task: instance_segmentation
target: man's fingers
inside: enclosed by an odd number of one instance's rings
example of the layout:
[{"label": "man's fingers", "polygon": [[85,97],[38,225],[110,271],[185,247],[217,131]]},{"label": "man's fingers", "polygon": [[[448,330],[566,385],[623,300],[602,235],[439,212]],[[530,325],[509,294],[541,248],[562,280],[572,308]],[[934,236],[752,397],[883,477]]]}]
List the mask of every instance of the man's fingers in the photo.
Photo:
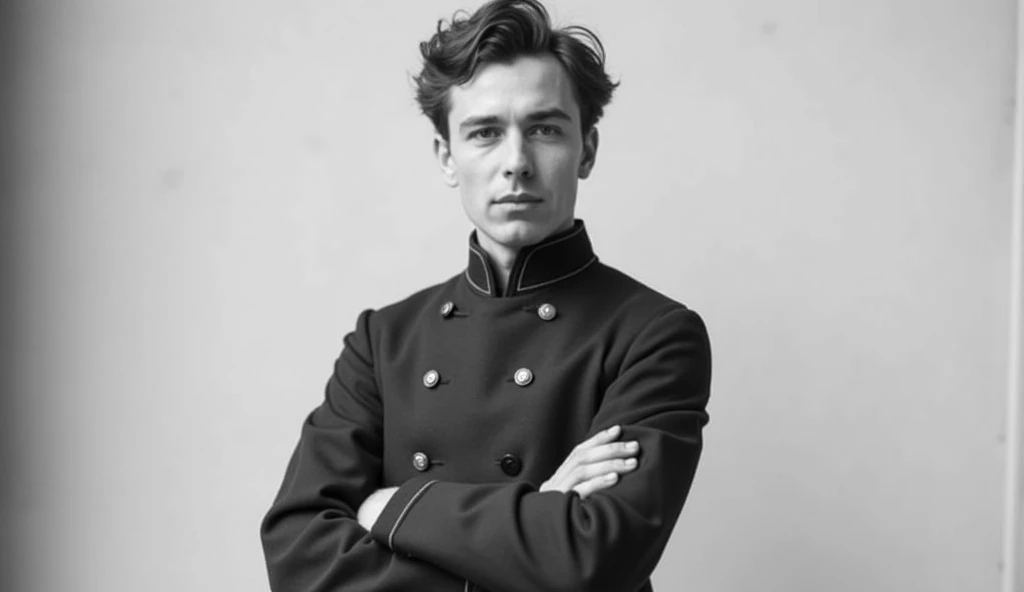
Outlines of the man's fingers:
[{"label": "man's fingers", "polygon": [[574,451],[579,452],[586,450],[605,443],[614,441],[621,434],[621,426],[616,425],[599,432],[590,438],[582,442],[575,447]]},{"label": "man's fingers", "polygon": [[618,480],[618,474],[613,472],[604,474],[588,480],[572,488],[575,491],[584,499],[595,492],[606,489],[614,485]]},{"label": "man's fingers", "polygon": [[620,474],[629,472],[633,470],[637,467],[637,461],[634,457],[627,459],[613,459],[581,466],[576,471],[574,475],[576,481],[582,483],[599,476],[614,473]]},{"label": "man's fingers", "polygon": [[602,444],[592,448],[579,452],[577,458],[577,464],[580,465],[588,464],[616,458],[625,458],[635,456],[639,453],[639,444],[635,441],[628,441],[626,442],[613,442]]},{"label": "man's fingers", "polygon": [[563,491],[575,490],[583,497],[592,493],[611,486],[618,481],[619,474],[625,474],[635,469],[638,465],[637,459],[633,458],[622,459],[618,458],[580,466],[576,468],[566,477],[558,479],[559,485],[547,481],[541,486],[540,491],[556,489]]},{"label": "man's fingers", "polygon": [[615,440],[622,435],[622,427],[617,425],[601,431],[577,445],[551,478],[541,485],[540,491],[558,490],[563,492],[574,490],[585,496],[610,486],[618,481],[618,475],[632,471],[637,465],[636,457],[639,453],[639,443],[635,441],[621,442]]}]

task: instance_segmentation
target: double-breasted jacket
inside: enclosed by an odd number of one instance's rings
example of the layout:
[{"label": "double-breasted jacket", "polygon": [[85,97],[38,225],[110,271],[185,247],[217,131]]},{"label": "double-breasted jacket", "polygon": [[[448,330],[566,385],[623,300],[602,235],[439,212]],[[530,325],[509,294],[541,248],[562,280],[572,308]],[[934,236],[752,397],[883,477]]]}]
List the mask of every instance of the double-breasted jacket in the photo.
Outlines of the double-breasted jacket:
[{"label": "double-breasted jacket", "polygon": [[[260,528],[272,589],[286,592],[341,591],[457,591],[530,592],[553,590],[633,592],[651,590],[649,577],[661,555],[689,491],[701,451],[710,383],[710,348],[704,324],[695,312],[597,260],[581,220],[572,229],[519,252],[504,294],[498,295],[490,259],[471,236],[466,272],[387,307],[361,313],[335,364],[322,402],[305,421],[278,494]],[[610,487],[581,500],[577,494],[538,490],[579,442],[614,424],[623,427],[621,439],[640,442],[639,466]],[[378,488],[398,487],[369,533],[355,518],[361,502]]]}]

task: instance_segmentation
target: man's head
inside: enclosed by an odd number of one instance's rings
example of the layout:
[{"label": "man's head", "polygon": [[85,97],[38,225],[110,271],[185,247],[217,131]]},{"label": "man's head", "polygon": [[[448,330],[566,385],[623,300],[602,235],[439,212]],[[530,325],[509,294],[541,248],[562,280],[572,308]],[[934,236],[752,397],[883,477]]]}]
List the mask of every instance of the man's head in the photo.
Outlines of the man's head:
[{"label": "man's head", "polygon": [[421,46],[425,66],[416,80],[420,106],[436,127],[435,148],[446,182],[459,187],[467,214],[477,228],[480,244],[517,250],[572,225],[578,179],[588,177],[596,156],[598,138],[595,126],[615,87],[604,70],[604,51],[597,37],[581,26],[553,30],[544,7],[534,0],[493,0],[469,16],[457,14],[447,26],[440,22],[437,33]]},{"label": "man's head", "polygon": [[604,69],[604,51],[599,39],[587,28],[575,26],[553,29],[546,9],[537,0],[491,0],[470,16],[463,12],[456,13],[450,22],[439,21],[437,31],[429,40],[419,44],[424,63],[422,71],[415,79],[417,86],[417,100],[424,114],[430,119],[439,135],[445,140],[449,139],[449,125],[447,118],[450,107],[449,90],[470,80],[481,66],[493,63],[507,63],[520,56],[546,54],[554,56],[566,71],[572,83],[574,96],[581,111],[582,132],[586,134],[599,120],[617,85],[610,80]]}]

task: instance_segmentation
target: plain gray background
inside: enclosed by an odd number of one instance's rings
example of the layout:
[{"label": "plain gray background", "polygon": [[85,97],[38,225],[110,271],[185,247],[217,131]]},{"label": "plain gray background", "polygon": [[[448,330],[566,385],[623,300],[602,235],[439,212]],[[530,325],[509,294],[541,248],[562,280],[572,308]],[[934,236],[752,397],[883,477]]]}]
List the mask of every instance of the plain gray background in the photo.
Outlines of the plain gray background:
[{"label": "plain gray background", "polygon": [[[1014,154],[1014,101],[1017,6],[1012,0],[795,0],[699,2],[561,0],[548,3],[557,23],[586,23],[605,41],[610,72],[623,83],[600,126],[602,140],[594,175],[581,185],[579,215],[586,220],[600,258],[701,312],[710,327],[715,362],[706,451],[692,494],[654,578],[660,591],[994,591],[1000,589],[1006,473]],[[19,338],[15,434],[20,473],[5,503],[28,590],[124,591],[267,590],[257,525],[276,491],[305,414],[321,400],[326,377],[359,310],[386,304],[462,270],[469,224],[433,162],[430,123],[415,110],[409,74],[418,70],[417,45],[463,2],[167,0],[19,3],[21,84],[17,87],[17,230]]]}]

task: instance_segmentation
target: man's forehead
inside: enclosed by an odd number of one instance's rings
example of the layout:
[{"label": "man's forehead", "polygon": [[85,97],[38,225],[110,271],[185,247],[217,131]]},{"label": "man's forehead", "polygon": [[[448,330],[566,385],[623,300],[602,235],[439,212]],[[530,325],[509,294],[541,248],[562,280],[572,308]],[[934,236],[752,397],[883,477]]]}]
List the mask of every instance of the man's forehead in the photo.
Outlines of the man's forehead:
[{"label": "man's forehead", "polygon": [[578,109],[569,78],[560,63],[552,56],[526,56],[509,63],[494,63],[483,66],[471,80],[450,90],[450,115],[460,121],[467,117],[490,116],[502,116],[513,110],[517,116],[528,116],[535,113],[560,111],[574,117]]}]

